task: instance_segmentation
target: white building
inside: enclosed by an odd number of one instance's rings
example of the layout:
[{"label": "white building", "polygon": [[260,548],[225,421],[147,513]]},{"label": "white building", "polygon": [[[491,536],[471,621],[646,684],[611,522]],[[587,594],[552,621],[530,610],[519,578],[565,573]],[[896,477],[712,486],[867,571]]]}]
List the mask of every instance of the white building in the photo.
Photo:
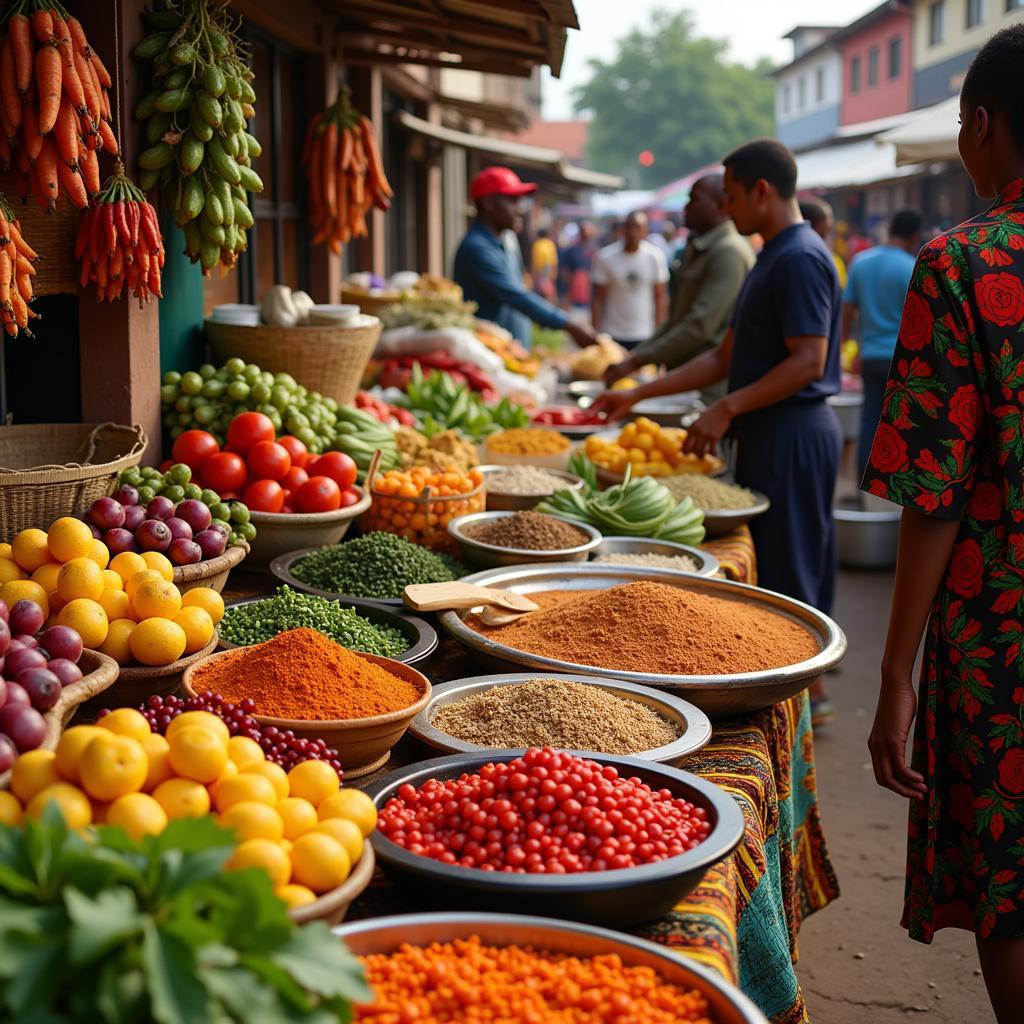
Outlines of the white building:
[{"label": "white building", "polygon": [[798,26],[784,37],[793,40],[794,56],[791,62],[773,73],[776,82],[775,105],[775,133],[777,138],[790,148],[798,151],[812,147],[832,137],[840,123],[842,87],[842,58],[839,49],[829,41],[839,26]]}]

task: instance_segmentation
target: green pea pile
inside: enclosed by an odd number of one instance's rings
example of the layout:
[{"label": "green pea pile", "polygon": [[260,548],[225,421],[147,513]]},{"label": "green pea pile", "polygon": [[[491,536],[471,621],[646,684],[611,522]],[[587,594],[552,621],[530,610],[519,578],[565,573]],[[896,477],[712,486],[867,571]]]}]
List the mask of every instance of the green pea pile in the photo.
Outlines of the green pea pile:
[{"label": "green pea pile", "polygon": [[430,550],[391,533],[378,531],[369,533],[348,542],[323,548],[301,559],[291,570],[296,579],[324,591],[358,597],[381,599],[396,599],[401,597],[405,587],[411,584],[449,582],[467,574],[468,570],[453,558]]},{"label": "green pea pile", "polygon": [[228,607],[219,625],[221,639],[240,646],[248,646],[264,642],[285,631],[302,627],[313,628],[350,650],[394,659],[409,649],[409,643],[398,628],[375,625],[349,607],[328,599],[299,593],[283,585],[270,597],[250,603]]}]

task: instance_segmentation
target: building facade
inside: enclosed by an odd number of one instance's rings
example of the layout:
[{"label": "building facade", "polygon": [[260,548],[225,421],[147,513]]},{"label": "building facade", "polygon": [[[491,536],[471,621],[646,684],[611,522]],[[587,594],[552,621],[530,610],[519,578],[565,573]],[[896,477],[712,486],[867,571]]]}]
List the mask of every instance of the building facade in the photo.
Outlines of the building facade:
[{"label": "building facade", "polygon": [[794,60],[774,73],[776,84],[775,109],[776,137],[793,150],[807,149],[829,139],[840,125],[843,68],[841,52],[830,40],[837,28],[831,26],[798,26],[785,37],[793,40]]},{"label": "building facade", "polygon": [[843,66],[843,79],[840,123],[845,126],[901,114],[913,108],[914,98],[913,39],[913,19],[910,3],[905,0],[888,0],[833,36],[839,47]]}]

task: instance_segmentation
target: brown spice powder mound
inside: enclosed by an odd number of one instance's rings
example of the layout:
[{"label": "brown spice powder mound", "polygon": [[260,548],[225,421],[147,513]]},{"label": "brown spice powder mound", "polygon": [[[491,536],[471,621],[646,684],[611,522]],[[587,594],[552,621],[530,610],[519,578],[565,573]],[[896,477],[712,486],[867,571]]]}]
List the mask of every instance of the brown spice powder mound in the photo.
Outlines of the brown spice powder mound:
[{"label": "brown spice powder mound", "polygon": [[467,625],[496,642],[527,652],[580,665],[632,672],[681,675],[723,675],[768,670],[791,665],[818,654],[820,644],[808,630],[780,613],[732,599],[715,597],[659,583],[640,581],[602,590],[580,591],[551,591],[529,594],[541,608],[506,626],[487,628],[476,615],[467,618]]}]

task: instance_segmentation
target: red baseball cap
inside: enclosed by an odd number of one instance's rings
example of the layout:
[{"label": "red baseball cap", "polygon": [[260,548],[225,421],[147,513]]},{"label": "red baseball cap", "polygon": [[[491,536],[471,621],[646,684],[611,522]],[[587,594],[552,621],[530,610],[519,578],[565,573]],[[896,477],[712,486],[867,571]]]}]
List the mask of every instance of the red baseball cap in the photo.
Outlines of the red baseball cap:
[{"label": "red baseball cap", "polygon": [[516,173],[509,168],[500,166],[494,166],[483,169],[474,179],[470,188],[471,198],[475,201],[490,195],[504,195],[518,197],[533,193],[539,187],[534,183],[526,183],[521,180]]}]

